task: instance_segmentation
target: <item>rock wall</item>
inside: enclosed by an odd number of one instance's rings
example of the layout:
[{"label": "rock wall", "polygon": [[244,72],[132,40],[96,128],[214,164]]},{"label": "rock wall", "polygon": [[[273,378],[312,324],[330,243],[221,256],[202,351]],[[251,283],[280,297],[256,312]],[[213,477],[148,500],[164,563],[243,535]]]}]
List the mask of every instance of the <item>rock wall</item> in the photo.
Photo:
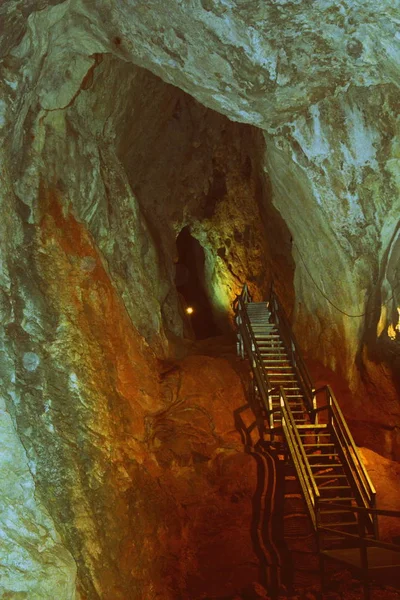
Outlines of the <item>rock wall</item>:
[{"label": "rock wall", "polygon": [[[85,191],[87,216],[108,250],[113,243],[105,240],[106,220],[98,206],[94,212],[93,196],[105,195],[99,178],[98,137],[104,135],[108,148],[102,148],[103,174],[110,171],[129,196],[128,182],[140,187],[148,205],[149,197],[183,195],[186,203],[200,194],[195,172],[203,143],[194,112],[172,106],[180,95],[154,94],[163,105],[152,127],[127,126],[126,111],[144,109],[146,93],[136,100],[131,87],[136,72],[128,66],[133,63],[147,68],[233,120],[255,125],[265,131],[266,158],[261,159],[262,143],[252,143],[265,169],[265,180],[258,184],[270,190],[267,212],[271,212],[270,199],[286,223],[284,251],[274,253],[285,257],[284,278],[280,266],[276,269],[282,291],[290,292],[290,252],[296,267],[296,328],[306,350],[345,378],[356,403],[398,395],[399,381],[392,382],[398,359],[398,209],[397,94],[399,46],[394,31],[396,4],[360,2],[289,3],[204,0],[185,6],[177,0],[167,5],[163,2],[110,4],[96,11],[87,1],[32,4],[23,12],[8,16],[9,2],[1,8],[10,23],[2,42],[3,68],[6,97],[3,109],[5,122],[17,121],[17,131],[13,131],[14,148],[22,148],[22,129],[43,118],[47,122],[60,118],[59,109],[81,107],[79,129],[88,149],[88,136],[96,136],[96,151],[85,156],[94,178],[79,178]],[[174,236],[164,234],[162,253],[148,247],[146,260],[153,272],[151,284],[135,271],[128,279],[146,289],[149,310],[139,326],[153,346],[166,347],[163,319],[178,336],[183,330],[180,318],[176,318],[177,303],[166,282],[171,280],[170,266],[163,264],[163,254],[171,255]],[[234,256],[224,266],[220,261],[225,251],[222,236],[214,232],[223,225],[217,213],[213,229],[194,224],[195,234],[206,247],[209,286],[217,314],[225,311],[238,285],[227,271],[232,270],[240,281],[244,272],[252,280],[254,270],[243,256]],[[162,190],[143,182],[143,165],[149,157],[151,133],[162,136],[161,130],[172,141],[184,133],[191,136],[191,156],[170,151],[172,160],[191,160],[190,185],[177,185],[175,176],[167,177]],[[98,67],[105,55],[114,75],[107,74],[105,87],[88,100],[83,92],[92,85],[97,69],[103,74],[107,66]],[[254,258],[264,254],[265,241],[239,238],[237,244],[254,243]],[[172,218],[174,231],[194,217],[191,211]],[[123,277],[121,259],[109,260],[116,282]],[[210,191],[212,177],[222,169],[217,155],[208,167]],[[132,292],[124,291],[131,316],[137,315]],[[148,231],[150,218],[138,228],[147,240],[157,233]],[[124,165],[124,173],[113,156],[105,156],[112,146]],[[397,456],[395,434],[385,452]],[[96,119],[82,121],[83,110],[95,111]],[[128,131],[139,136],[140,145],[129,143]],[[265,286],[255,275],[255,290],[263,293]],[[171,110],[174,116],[168,127],[162,118]],[[215,153],[217,144],[208,138],[208,151]],[[242,196],[239,184],[232,195],[227,187],[227,196]],[[140,160],[134,147],[148,148]],[[390,427],[399,427],[398,409]],[[366,409],[374,420],[372,400]],[[236,217],[222,210],[223,220]],[[140,167],[137,171],[128,165],[131,159]],[[258,273],[265,272],[265,264],[260,264]],[[118,128],[114,112],[120,115]],[[382,361],[388,368],[376,368]],[[186,123],[178,127],[179,117]]]},{"label": "rock wall", "polygon": [[[1,569],[2,591],[13,598],[113,598],[169,598],[234,593],[258,577],[258,561],[252,549],[249,527],[257,474],[251,458],[243,455],[240,437],[233,434],[233,410],[245,402],[240,381],[225,363],[195,358],[175,385],[167,374],[160,386],[158,356],[163,358],[187,331],[174,282],[175,237],[189,223],[207,253],[207,278],[211,297],[219,286],[225,294],[215,308],[218,318],[227,320],[231,299],[248,273],[261,289],[271,260],[258,207],[263,194],[256,164],[260,135],[250,127],[233,124],[142,69],[104,54],[71,62],[68,81],[56,77],[58,58],[42,59],[48,29],[61,27],[65,6],[31,15],[27,37],[2,63],[5,114],[3,119],[1,275],[2,370],[1,389],[9,450],[22,458],[11,470],[6,459],[1,519],[5,537],[17,543],[13,555],[7,540]],[[253,242],[250,253],[241,244],[244,235]],[[240,195],[240,206],[232,206],[232,199]],[[21,484],[28,490],[25,498],[18,489]],[[122,85],[117,98],[111,91]],[[10,521],[10,502],[15,513]]]},{"label": "rock wall", "polygon": [[[246,277],[257,299],[264,296],[273,275],[288,312],[293,313],[297,334],[320,380],[328,375],[339,386],[357,438],[390,457],[399,457],[399,336],[398,313],[399,302],[398,45],[394,23],[398,6],[392,2],[313,2],[213,0],[106,3],[97,8],[89,1],[6,0],[0,7],[2,25],[0,41],[1,229],[0,245],[1,387],[7,478],[1,493],[2,520],[5,524],[4,594],[33,598],[82,598],[170,598],[234,593],[240,584],[233,576],[222,589],[209,563],[245,537],[255,476],[232,437],[230,412],[242,402],[240,383],[224,363],[216,363],[206,391],[197,397],[202,381],[192,379],[186,394],[171,399],[159,381],[157,357],[166,357],[190,331],[173,281],[177,234],[187,224],[206,251],[205,283],[219,323],[227,323],[231,302]],[[245,542],[240,561],[251,580],[257,567]],[[212,526],[220,544],[217,557],[199,534]],[[229,531],[218,529],[221,509],[229,512]],[[192,360],[191,370],[207,373],[211,365]],[[242,521],[236,521],[236,510],[233,498],[243,498]],[[17,554],[9,561],[9,540],[15,540]],[[242,473],[235,484],[229,483],[236,468]],[[227,402],[214,390],[227,388]],[[222,508],[208,512],[216,497]],[[238,553],[230,551],[234,573]],[[218,430],[219,401],[224,422]],[[21,577],[21,562],[31,575]],[[9,469],[11,453],[19,458]],[[218,478],[227,469],[222,489]],[[218,384],[219,370],[227,376]]]},{"label": "rock wall", "polygon": [[[159,366],[151,349],[133,326],[122,301],[110,279],[91,235],[70,213],[64,217],[58,193],[41,186],[39,200],[42,217],[32,232],[31,242],[10,255],[12,282],[8,297],[11,308],[4,323],[4,333],[2,393],[5,399],[4,419],[7,437],[2,438],[6,449],[1,500],[4,562],[1,567],[2,592],[12,598],[52,599],[93,598],[199,598],[210,591],[222,595],[239,590],[243,581],[256,580],[259,566],[251,548],[249,527],[256,476],[255,463],[243,453],[239,435],[234,430],[233,411],[245,402],[239,378],[224,359],[188,358],[184,364]],[[227,565],[227,578],[220,579],[221,561]],[[38,281],[35,293],[21,293]]]}]

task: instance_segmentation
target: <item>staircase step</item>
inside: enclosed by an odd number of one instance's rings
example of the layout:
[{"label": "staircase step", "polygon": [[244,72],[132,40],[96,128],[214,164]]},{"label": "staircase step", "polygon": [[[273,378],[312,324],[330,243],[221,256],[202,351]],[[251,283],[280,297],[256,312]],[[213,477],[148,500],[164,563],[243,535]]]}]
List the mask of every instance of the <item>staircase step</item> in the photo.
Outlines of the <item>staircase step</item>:
[{"label": "staircase step", "polygon": [[318,475],[314,475],[314,479],[344,479],[342,478],[347,479],[347,476],[342,474],[338,474],[332,473],[334,474]]},{"label": "staircase step", "polygon": [[321,516],[324,515],[343,514],[349,514],[353,515],[353,513],[348,509],[337,509],[335,510],[321,510]]},{"label": "staircase step", "polygon": [[[300,406],[305,407],[302,396],[298,395],[288,396],[290,395],[286,394],[287,399],[289,404],[289,406],[299,405]],[[280,401],[279,397],[275,394],[271,394],[272,403],[276,405],[276,406],[280,406]]]},{"label": "staircase step", "polygon": [[312,467],[310,468],[325,468],[323,469],[332,468],[343,468],[343,465],[340,463],[331,464],[327,463],[313,463],[309,465]]},{"label": "staircase step", "polygon": [[357,527],[357,521],[350,521],[348,522],[334,522],[325,523],[324,526],[331,527],[331,528],[340,527]]},{"label": "staircase step", "polygon": [[356,499],[353,497],[346,497],[338,496],[340,497],[321,498],[320,497],[319,502],[327,502],[325,503],[331,502],[336,504],[339,502],[348,502],[353,501]]},{"label": "staircase step", "polygon": [[280,339],[280,335],[277,333],[271,333],[265,332],[265,335],[262,335],[262,332],[254,332],[255,334],[255,338],[257,339],[262,338],[268,340],[275,340]]},{"label": "staircase step", "polygon": [[271,322],[268,317],[269,316],[262,313],[258,314],[254,313],[250,315],[249,315],[251,323],[260,324],[267,326],[267,327],[276,329],[278,331],[276,324]]},{"label": "staircase step", "polygon": [[300,435],[311,435],[320,436],[329,436],[331,435],[330,431],[327,431],[323,429],[315,429],[315,424],[311,424],[308,428],[304,428],[300,431]]},{"label": "staircase step", "polygon": [[[330,447],[335,447],[335,444],[333,443],[320,443],[316,442],[314,443],[310,443],[304,444],[303,442],[303,447],[317,447],[315,448],[323,447],[332,446]],[[335,454],[337,454],[336,452]]]},{"label": "staircase step", "polygon": [[[275,365],[271,366],[271,369],[275,369],[280,371],[286,369],[286,370],[290,370],[290,374],[293,375],[295,375],[294,370],[291,364],[289,363],[285,364],[287,365]],[[267,364],[271,362],[272,361],[267,360],[263,360],[263,364]],[[265,358],[265,357],[262,353],[260,357]],[[276,362],[283,362],[281,361],[273,361]]]},{"label": "staircase step", "polygon": [[274,352],[265,353],[264,350],[261,352],[261,356],[263,360],[263,361],[267,362],[272,361],[280,363],[284,362],[288,362],[288,360],[286,354],[281,354]]},{"label": "staircase step", "polygon": [[[307,412],[301,404],[293,405],[290,405],[291,413],[300,411],[303,412]],[[276,405],[273,403],[272,402],[272,407],[275,408],[280,408],[280,405]]]},{"label": "staircase step", "polygon": [[293,367],[286,354],[284,353],[278,354],[280,353],[275,353],[267,352],[262,348],[261,347],[260,354],[261,356],[264,360],[264,362],[273,363],[286,363],[287,366],[293,369]]},{"label": "staircase step", "polygon": [[282,379],[285,383],[290,384],[293,388],[295,383],[297,388],[298,387],[298,383],[296,379],[294,377],[292,373],[287,373],[283,372],[279,373],[272,373],[267,370],[268,377],[271,379],[277,380]]},{"label": "staircase step", "polygon": [[[287,392],[287,390],[299,390],[298,386],[281,386],[284,387],[285,392]],[[287,393],[286,395],[288,396]]]},{"label": "staircase step", "polygon": [[[330,456],[328,457],[334,456],[338,456],[337,452],[328,452],[324,453],[320,452],[322,453],[309,454],[308,457],[311,458],[319,458],[322,456]],[[335,444],[320,444],[320,446],[332,446]],[[304,447],[308,445],[314,445],[312,444],[303,444],[303,448]]]},{"label": "staircase step", "polygon": [[321,491],[330,490],[351,490],[351,487],[349,486],[321,486],[319,489],[320,493]]},{"label": "staircase step", "polygon": [[[314,438],[312,437],[318,438],[322,440],[322,443],[329,443],[330,439],[330,434],[328,433],[316,433],[311,430],[312,431],[308,431],[304,428],[306,427],[301,427],[298,432],[303,441],[306,441],[307,438]],[[315,444],[318,445],[318,441],[315,442]],[[312,422],[310,425],[312,426]]]},{"label": "staircase step", "polygon": [[288,373],[288,374],[283,373],[279,374],[273,374],[267,373],[269,379],[285,388],[289,385],[294,388],[294,384],[297,384],[297,382],[293,377],[292,375]]},{"label": "staircase step", "polygon": [[268,305],[267,301],[254,302],[253,301],[245,303],[246,309],[258,309],[263,308],[268,312],[269,312]]},{"label": "staircase step", "polygon": [[255,338],[257,346],[260,352],[265,353],[269,355],[274,352],[276,352],[281,355],[283,355],[288,359],[286,350],[284,346],[281,342],[270,341],[264,339],[260,339],[256,336]]},{"label": "staircase step", "polygon": [[309,428],[313,427],[311,428],[318,429],[327,429],[327,424],[314,424]]}]

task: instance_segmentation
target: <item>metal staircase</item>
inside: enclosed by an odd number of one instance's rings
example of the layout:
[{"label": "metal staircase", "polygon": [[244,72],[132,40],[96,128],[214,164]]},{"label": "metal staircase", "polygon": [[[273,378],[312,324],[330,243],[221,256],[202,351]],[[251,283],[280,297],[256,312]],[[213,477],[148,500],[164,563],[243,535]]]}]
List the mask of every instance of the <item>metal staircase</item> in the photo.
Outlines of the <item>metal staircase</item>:
[{"label": "metal staircase", "polygon": [[[400,511],[377,511],[375,501],[376,493],[332,390],[329,386],[315,390],[288,320],[278,298],[271,287],[268,302],[253,302],[246,284],[234,304],[238,338],[237,348],[240,356],[249,360],[252,377],[251,407],[254,414],[260,443],[282,448],[281,455],[293,464],[316,536],[322,576],[324,571],[324,559],[332,559],[358,569],[365,586],[365,597],[369,597],[368,579],[380,571],[387,573],[389,568],[400,568],[400,547],[380,542],[378,536],[378,515],[400,517]],[[381,558],[386,552],[386,560],[376,561],[377,550]]]}]

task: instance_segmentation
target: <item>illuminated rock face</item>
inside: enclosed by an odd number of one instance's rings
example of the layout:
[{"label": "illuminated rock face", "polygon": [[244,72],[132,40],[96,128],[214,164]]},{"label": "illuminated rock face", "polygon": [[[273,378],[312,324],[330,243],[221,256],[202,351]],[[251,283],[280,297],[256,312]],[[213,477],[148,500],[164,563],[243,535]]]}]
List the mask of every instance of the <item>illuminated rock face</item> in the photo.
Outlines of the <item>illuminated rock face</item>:
[{"label": "illuminated rock face", "polygon": [[[185,363],[188,392],[171,402],[168,380],[160,386],[156,357],[172,354],[189,329],[174,285],[175,237],[188,224],[204,249],[206,258],[204,279],[218,322],[225,328],[230,303],[246,277],[257,299],[266,294],[272,274],[288,310],[294,309],[297,335],[322,380],[328,372],[344,390],[345,406],[358,440],[391,457],[400,457],[398,395],[392,375],[399,366],[397,311],[399,300],[399,181],[398,114],[399,46],[391,18],[397,7],[391,2],[313,2],[206,0],[195,2],[109,2],[94,10],[92,1],[5,1],[0,8],[5,23],[0,41],[1,216],[0,235],[1,394],[4,401],[4,472],[15,456],[1,495],[2,523],[17,552],[9,564],[2,555],[1,592],[16,598],[74,598],[76,568],[80,598],[153,598],[159,592],[175,600],[178,593],[226,595],[240,588],[236,579],[223,589],[207,561],[194,557],[196,547],[205,558],[211,546],[200,536],[209,518],[216,533],[220,516],[206,511],[218,501],[231,520],[232,536],[221,531],[220,555],[245,537],[256,476],[232,434],[231,411],[243,402],[238,381],[225,363]],[[250,565],[244,579],[255,580],[254,556],[243,541],[243,555],[230,551],[232,573],[238,564]],[[218,402],[224,415],[215,439]],[[235,491],[229,488],[233,470],[240,473]],[[244,498],[232,513],[231,498]],[[203,390],[203,372],[212,372]],[[30,574],[21,578],[21,560]],[[226,396],[215,396],[215,389],[226,389]],[[227,472],[220,490],[220,472]]]},{"label": "illuminated rock face", "polygon": [[[145,104],[146,93],[133,99],[130,62],[146,67],[228,117],[263,128],[266,141],[264,165],[273,203],[292,234],[293,246],[280,254],[292,253],[296,268],[295,280],[297,329],[305,348],[328,366],[341,372],[360,401],[370,380],[381,398],[394,393],[390,378],[377,381],[372,360],[386,359],[395,368],[396,345],[387,336],[397,337],[398,221],[399,200],[397,130],[398,46],[392,18],[397,8],[390,1],[381,4],[349,2],[338,8],[336,2],[315,3],[261,2],[249,3],[213,0],[198,1],[189,8],[177,0],[171,3],[126,2],[122,5],[111,3],[95,12],[87,2],[62,3],[33,5],[24,14],[15,11],[3,43],[6,100],[3,108],[5,124],[19,114],[18,127],[13,129],[14,149],[22,145],[22,128],[39,127],[34,141],[24,139],[25,146],[32,144],[32,152],[43,153],[42,146],[52,147],[67,134],[61,109],[84,107],[78,127],[85,144],[80,144],[69,130],[66,147],[51,155],[64,162],[63,149],[75,160],[86,158],[86,177],[78,177],[81,193],[74,209],[89,223],[108,260],[116,281],[127,279],[120,259],[110,260],[109,253],[123,254],[130,242],[106,240],[110,218],[93,201],[115,182],[99,180],[99,162],[103,164],[103,178],[111,171],[128,197],[137,174],[131,165],[122,172],[114,157],[105,155],[130,129],[128,112]],[[165,269],[149,244],[145,261],[153,271],[150,283],[132,267],[123,298],[132,317],[145,310],[142,303],[138,311],[129,285],[146,288],[148,310],[139,327],[153,345],[165,346],[162,319],[175,321],[176,301],[169,293]],[[231,300],[232,278],[221,267],[215,252],[222,247],[215,222],[207,234],[204,225],[195,232],[208,248],[209,281],[217,312]],[[37,174],[32,166],[24,188],[18,192],[26,201],[37,192]],[[61,164],[51,165],[50,156],[46,163],[56,181],[78,190],[72,174],[60,178]],[[244,271],[257,283],[245,258],[232,256],[231,269],[240,280]],[[117,155],[125,166],[129,156],[138,160],[138,145],[122,141],[123,151]],[[89,151],[87,128],[96,146],[100,138],[108,142],[101,155]],[[103,75],[104,88],[100,85],[88,106],[84,100],[85,92]],[[251,239],[239,239],[237,246],[247,243],[260,255],[263,244]],[[152,238],[140,215],[136,237]],[[181,214],[173,220],[175,228],[194,216]],[[193,156],[175,157],[196,160],[196,145],[202,141],[193,136]],[[158,190],[163,197],[172,190],[161,180]],[[133,124],[142,144],[150,139]],[[185,187],[185,196],[199,194],[199,189]],[[170,327],[178,334],[183,330],[179,320]],[[45,144],[46,131],[58,132]],[[376,328],[382,342],[375,348]],[[364,365],[361,376],[354,357]],[[385,451],[396,454],[395,442]],[[9,104],[14,106],[14,116],[5,110]],[[113,115],[119,110],[119,129]],[[368,357],[361,350],[367,341]],[[221,218],[236,217],[222,212]],[[266,272],[261,263],[259,273]]]},{"label": "illuminated rock face", "polygon": [[[258,133],[229,122],[143,70],[105,57],[97,59],[96,76],[70,107],[35,116],[24,147],[13,146],[10,131],[4,161],[4,215],[2,235],[2,393],[14,422],[14,446],[25,448],[26,476],[41,502],[28,513],[15,493],[16,524],[9,525],[6,507],[10,501],[5,490],[2,520],[8,536],[18,526],[20,555],[12,556],[3,574],[7,593],[29,593],[31,599],[77,598],[170,598],[230,593],[258,578],[258,564],[252,548],[249,529],[256,476],[254,461],[242,453],[241,437],[234,432],[233,410],[245,403],[241,382],[225,362],[194,358],[175,383],[168,374],[160,387],[156,354],[161,357],[178,345],[185,327],[174,282],[175,236],[188,223],[208,254],[206,283],[235,291],[247,272],[262,286],[262,272],[271,261],[255,199],[260,186],[255,165]],[[31,550],[32,532],[23,528],[23,520],[47,524],[41,534],[45,550]],[[247,215],[229,204],[236,191],[248,207]],[[116,98],[107,91],[125,79],[127,91]],[[30,561],[30,578],[20,576],[20,556]],[[214,231],[212,222],[224,220],[224,213],[236,217]],[[245,234],[255,249],[248,253],[241,242]],[[219,577],[227,556],[229,577]],[[162,163],[166,153],[171,157],[169,170]],[[14,140],[23,132],[16,122]],[[228,292],[221,305],[232,300]],[[207,148],[195,156],[200,144]],[[192,184],[188,190],[180,177]],[[156,172],[145,172],[149,163]],[[86,118],[95,111],[98,119]],[[214,179],[226,182],[216,187]]]}]

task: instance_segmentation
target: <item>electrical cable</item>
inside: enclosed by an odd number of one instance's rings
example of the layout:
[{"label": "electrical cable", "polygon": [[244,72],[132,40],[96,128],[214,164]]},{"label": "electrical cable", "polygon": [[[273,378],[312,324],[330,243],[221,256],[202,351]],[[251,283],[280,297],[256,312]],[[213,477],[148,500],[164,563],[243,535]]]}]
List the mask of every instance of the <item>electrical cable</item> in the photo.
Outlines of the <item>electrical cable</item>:
[{"label": "electrical cable", "polygon": [[[343,310],[336,306],[318,285],[315,280],[307,266],[307,265],[297,245],[298,244],[293,243],[293,245],[296,249],[299,255],[307,273],[315,286],[322,296],[327,300],[329,304],[339,312],[344,315],[350,318],[360,318],[372,313],[372,310],[369,314],[366,310],[363,314],[352,315]],[[393,289],[395,290],[400,286],[400,281]],[[389,302],[394,299],[395,295],[394,293],[391,298],[387,301]]]}]

